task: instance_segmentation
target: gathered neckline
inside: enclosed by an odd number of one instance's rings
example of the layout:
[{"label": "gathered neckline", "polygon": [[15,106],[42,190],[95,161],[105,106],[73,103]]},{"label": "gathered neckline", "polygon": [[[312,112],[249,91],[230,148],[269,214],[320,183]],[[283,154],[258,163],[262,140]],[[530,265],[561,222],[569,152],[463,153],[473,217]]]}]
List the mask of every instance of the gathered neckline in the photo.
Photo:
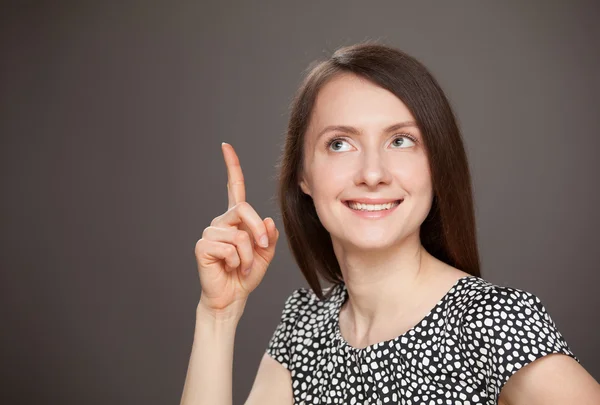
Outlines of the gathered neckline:
[{"label": "gathered neckline", "polygon": [[457,289],[460,284],[470,279],[476,279],[479,277],[472,275],[468,275],[457,279],[453,285],[419,322],[405,332],[393,338],[372,344],[362,348],[358,348],[353,346],[342,336],[339,323],[339,318],[342,307],[348,297],[348,292],[344,281],[337,285],[336,299],[333,317],[334,329],[334,333],[341,346],[350,351],[358,353],[367,353],[374,349],[383,345],[389,345],[397,342],[408,335],[414,334],[416,329],[420,327],[431,318],[438,308],[444,304]]}]

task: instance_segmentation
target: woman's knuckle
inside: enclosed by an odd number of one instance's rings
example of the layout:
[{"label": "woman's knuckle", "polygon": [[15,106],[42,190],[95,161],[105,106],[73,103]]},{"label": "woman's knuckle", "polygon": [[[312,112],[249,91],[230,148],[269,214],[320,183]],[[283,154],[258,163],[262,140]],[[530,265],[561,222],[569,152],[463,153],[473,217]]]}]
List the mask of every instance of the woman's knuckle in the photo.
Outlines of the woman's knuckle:
[{"label": "woman's knuckle", "polygon": [[248,239],[249,241],[249,236],[247,232],[243,231],[239,231],[235,233],[234,239],[237,244],[240,244],[246,242]]},{"label": "woman's knuckle", "polygon": [[231,245],[226,245],[225,250],[226,255],[229,256],[233,256],[236,251],[236,248]]},{"label": "woman's knuckle", "polygon": [[251,207],[249,203],[246,201],[241,201],[236,204],[236,208],[239,210],[246,210],[250,207]]},{"label": "woman's knuckle", "polygon": [[195,242],[194,252],[197,253],[202,250],[203,242],[204,239],[202,238],[198,240],[197,240],[196,244]]}]

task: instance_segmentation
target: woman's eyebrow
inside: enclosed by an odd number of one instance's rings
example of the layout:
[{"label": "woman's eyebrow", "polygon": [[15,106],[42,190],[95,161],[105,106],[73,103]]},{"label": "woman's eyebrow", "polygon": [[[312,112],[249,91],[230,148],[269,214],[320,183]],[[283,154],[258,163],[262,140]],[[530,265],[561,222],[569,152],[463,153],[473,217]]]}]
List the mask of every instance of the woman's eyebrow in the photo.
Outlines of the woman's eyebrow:
[{"label": "woman's eyebrow", "polygon": [[[327,132],[332,131],[340,131],[350,133],[355,135],[359,135],[362,133],[357,128],[349,126],[339,125],[333,125],[325,127],[318,135],[317,138],[318,138]],[[414,121],[403,121],[405,122],[396,123],[391,125],[384,130],[385,133],[390,132],[401,129],[407,127],[418,127]]]}]

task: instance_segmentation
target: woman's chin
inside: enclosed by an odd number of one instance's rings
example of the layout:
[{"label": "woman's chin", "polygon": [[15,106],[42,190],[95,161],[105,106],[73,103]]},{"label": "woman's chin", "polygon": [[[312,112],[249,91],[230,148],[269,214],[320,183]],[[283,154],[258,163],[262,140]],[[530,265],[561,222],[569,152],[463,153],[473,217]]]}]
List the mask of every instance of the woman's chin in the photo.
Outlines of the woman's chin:
[{"label": "woman's chin", "polygon": [[386,239],[380,238],[374,238],[370,239],[368,238],[364,239],[348,241],[348,244],[352,246],[353,249],[362,250],[385,250],[390,248],[394,245],[393,240],[385,238]]}]

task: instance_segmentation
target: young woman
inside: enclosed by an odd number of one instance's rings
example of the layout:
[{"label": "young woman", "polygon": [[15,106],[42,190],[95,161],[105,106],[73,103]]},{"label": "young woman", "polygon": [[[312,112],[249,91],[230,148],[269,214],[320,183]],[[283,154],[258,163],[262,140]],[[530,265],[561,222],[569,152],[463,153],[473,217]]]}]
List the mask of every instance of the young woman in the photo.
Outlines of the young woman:
[{"label": "young woman", "polygon": [[[466,155],[453,112],[438,83],[420,62],[400,51],[377,43],[363,43],[338,49],[331,58],[312,67],[293,102],[285,148],[280,164],[279,202],[289,246],[311,289],[297,288],[286,300],[281,318],[261,362],[247,404],[600,404],[600,385],[584,370],[536,295],[514,288],[495,285],[480,277],[470,175]],[[195,337],[181,404],[232,404],[232,359],[235,332],[249,293],[259,284],[273,257],[279,233],[272,218],[262,219],[246,201],[243,176],[236,153],[229,144],[222,146],[228,172],[229,208],[206,228],[195,249],[202,289],[197,314]],[[321,279],[333,284],[322,289]]]}]

